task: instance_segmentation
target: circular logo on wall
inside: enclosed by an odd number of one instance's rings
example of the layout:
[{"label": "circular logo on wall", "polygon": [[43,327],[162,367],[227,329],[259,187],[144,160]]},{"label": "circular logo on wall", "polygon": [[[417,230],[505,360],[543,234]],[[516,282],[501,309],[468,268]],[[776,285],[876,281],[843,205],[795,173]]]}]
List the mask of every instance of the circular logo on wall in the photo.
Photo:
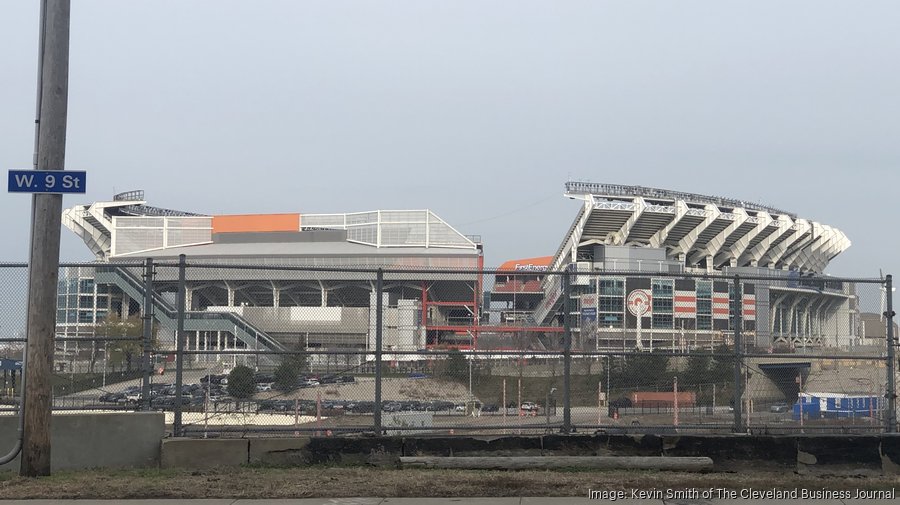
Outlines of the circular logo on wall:
[{"label": "circular logo on wall", "polygon": [[649,291],[637,289],[628,294],[626,302],[629,312],[633,315],[638,317],[646,315],[651,310],[651,296]]}]

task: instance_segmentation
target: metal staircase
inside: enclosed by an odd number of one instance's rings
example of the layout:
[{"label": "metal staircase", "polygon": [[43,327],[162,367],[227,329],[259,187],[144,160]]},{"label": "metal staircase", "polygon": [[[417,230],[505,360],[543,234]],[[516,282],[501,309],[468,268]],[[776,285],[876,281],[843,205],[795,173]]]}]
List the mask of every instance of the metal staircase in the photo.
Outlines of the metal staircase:
[{"label": "metal staircase", "polygon": [[[246,345],[247,349],[263,351],[287,351],[283,345],[239,315],[231,312],[185,311],[184,331],[222,331],[231,333]],[[133,299],[141,303],[144,301],[144,285],[127,267],[112,265],[98,265],[95,269],[95,282],[99,284],[111,284],[116,286]],[[161,297],[159,293],[153,293],[153,313],[161,325],[172,331],[177,330],[177,310]]]}]

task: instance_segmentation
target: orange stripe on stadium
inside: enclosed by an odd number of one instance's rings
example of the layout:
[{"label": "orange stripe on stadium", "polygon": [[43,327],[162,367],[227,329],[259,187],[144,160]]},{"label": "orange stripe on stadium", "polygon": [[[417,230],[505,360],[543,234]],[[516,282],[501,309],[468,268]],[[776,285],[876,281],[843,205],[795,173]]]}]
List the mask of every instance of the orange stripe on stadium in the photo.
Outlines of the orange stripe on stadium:
[{"label": "orange stripe on stadium", "polygon": [[298,232],[300,229],[300,213],[294,213],[292,214],[262,214],[240,215],[225,215],[213,216],[212,223],[213,233],[259,232],[284,232],[289,231]]}]

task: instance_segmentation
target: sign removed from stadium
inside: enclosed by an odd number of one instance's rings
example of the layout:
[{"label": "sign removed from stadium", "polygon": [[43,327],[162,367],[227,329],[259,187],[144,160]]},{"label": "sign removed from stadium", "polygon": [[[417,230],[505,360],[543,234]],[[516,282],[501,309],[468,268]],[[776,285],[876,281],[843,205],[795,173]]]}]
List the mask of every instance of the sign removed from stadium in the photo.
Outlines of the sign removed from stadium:
[{"label": "sign removed from stadium", "polygon": [[642,290],[638,289],[631,292],[628,296],[626,302],[629,312],[636,317],[644,316],[650,311],[651,305],[651,294],[646,290]]}]

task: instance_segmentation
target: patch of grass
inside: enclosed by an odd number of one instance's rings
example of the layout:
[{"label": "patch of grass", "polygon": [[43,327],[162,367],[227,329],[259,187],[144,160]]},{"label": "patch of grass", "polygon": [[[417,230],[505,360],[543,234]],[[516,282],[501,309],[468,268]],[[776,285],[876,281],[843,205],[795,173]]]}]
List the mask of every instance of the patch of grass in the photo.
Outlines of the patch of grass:
[{"label": "patch of grass", "polygon": [[200,470],[129,470],[62,472],[47,478],[21,478],[9,473],[0,473],[0,499],[45,499],[230,498],[280,498],[382,496],[399,497],[546,496],[586,496],[588,489],[673,489],[722,487],[732,489],[752,488],[867,489],[890,489],[900,484],[898,477],[879,477],[859,478],[840,476],[814,477],[748,470],[740,473],[708,473],[704,474],[650,471],[582,471],[571,469],[548,471],[527,470],[517,471],[408,469],[316,466],[297,468],[277,468],[249,467]]}]

